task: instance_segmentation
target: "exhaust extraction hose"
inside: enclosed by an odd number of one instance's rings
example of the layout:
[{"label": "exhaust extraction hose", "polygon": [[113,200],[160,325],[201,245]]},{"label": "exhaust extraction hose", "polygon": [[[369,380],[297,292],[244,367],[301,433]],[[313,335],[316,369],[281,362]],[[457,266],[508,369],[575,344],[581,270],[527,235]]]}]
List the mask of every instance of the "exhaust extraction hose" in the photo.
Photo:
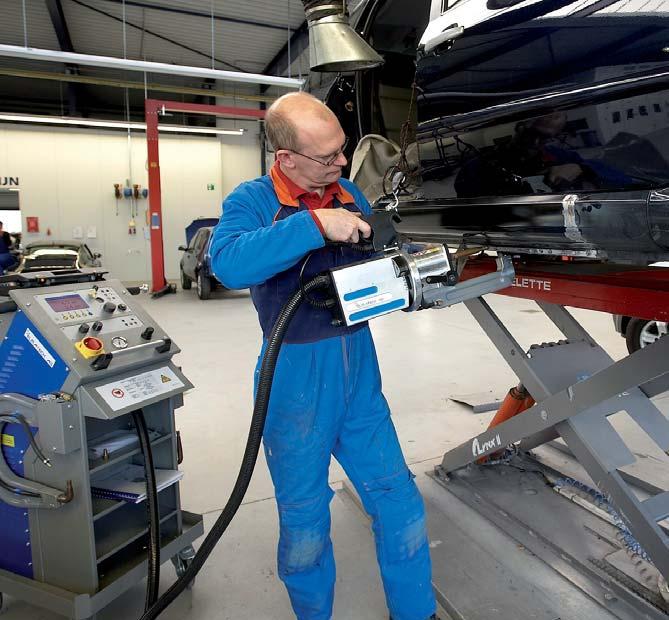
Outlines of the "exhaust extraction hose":
[{"label": "exhaust extraction hose", "polygon": [[241,504],[251,479],[259,451],[267,413],[272,385],[279,352],[288,327],[297,310],[305,300],[305,295],[314,290],[328,286],[329,282],[328,276],[320,275],[306,282],[286,303],[280,313],[269,337],[261,366],[250,429],[244,454],[236,482],[229,498],[221,514],[206,537],[192,561],[183,574],[158,600],[153,606],[141,616],[140,620],[153,620],[159,616],[195,578],[235,515]]}]

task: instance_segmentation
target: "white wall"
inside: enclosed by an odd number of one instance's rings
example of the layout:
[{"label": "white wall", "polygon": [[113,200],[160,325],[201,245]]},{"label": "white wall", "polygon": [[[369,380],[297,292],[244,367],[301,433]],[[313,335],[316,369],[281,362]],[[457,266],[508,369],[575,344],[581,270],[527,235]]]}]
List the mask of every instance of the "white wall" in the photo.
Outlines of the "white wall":
[{"label": "white wall", "polygon": [[[69,128],[22,126],[0,123],[0,174],[19,178],[25,243],[47,237],[47,229],[51,231],[50,239],[72,239],[74,227],[82,227],[85,238],[89,227],[96,227],[98,238],[86,239],[92,250],[103,253],[103,265],[110,270],[112,276],[128,281],[151,281],[150,245],[146,220],[147,199],[138,200],[137,235],[129,235],[130,200],[122,199],[116,202],[113,183],[125,184],[127,180],[148,187],[146,138],[143,132],[133,133],[130,141],[132,166],[130,172],[127,134],[115,131]],[[185,241],[184,227],[198,216],[219,217],[222,197],[242,181],[258,176],[260,171],[257,123],[250,123],[250,130],[242,137],[213,137],[160,135],[160,155],[165,266],[167,279],[177,279],[180,254],[176,248]],[[26,216],[39,216],[40,233],[27,233]],[[206,189],[208,184],[214,184],[214,191]]]},{"label": "white wall", "polygon": [[234,121],[222,119],[218,124],[223,127],[230,128],[245,128],[245,133],[241,136],[219,136],[221,144],[222,193],[224,197],[237,187],[240,183],[261,176],[261,158],[259,138],[259,123],[255,121]]}]

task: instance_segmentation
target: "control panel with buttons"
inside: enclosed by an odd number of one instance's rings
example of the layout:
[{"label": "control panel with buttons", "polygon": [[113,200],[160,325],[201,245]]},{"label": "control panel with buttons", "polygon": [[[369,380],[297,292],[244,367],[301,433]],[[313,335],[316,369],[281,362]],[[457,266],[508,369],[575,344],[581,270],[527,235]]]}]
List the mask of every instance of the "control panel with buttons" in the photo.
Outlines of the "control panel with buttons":
[{"label": "control panel with buttons", "polygon": [[42,348],[39,342],[32,345],[47,363],[58,356],[68,368],[82,376],[93,373],[97,376],[110,367],[118,371],[126,366],[134,366],[140,363],[158,362],[172,355],[176,347],[167,335],[144,310],[140,299],[131,295],[130,291],[119,281],[82,280],[74,283],[68,281],[48,287],[29,287],[15,291],[17,300],[17,311],[25,313],[32,323],[24,338],[33,338],[37,324],[44,338],[53,343],[55,353]]},{"label": "control panel with buttons", "polygon": [[120,351],[152,339],[154,327],[146,324],[137,316],[125,291],[108,286],[93,286],[89,289],[75,289],[34,296],[35,302],[44,310],[51,321],[57,325],[79,354],[85,359],[96,358],[108,351]]},{"label": "control panel with buttons", "polygon": [[94,286],[87,291],[81,290],[36,296],[35,299],[55,323],[62,326],[83,323],[81,322],[93,323],[95,331],[95,322],[110,317],[122,316],[129,313],[127,304],[118,292],[110,287],[102,287]]}]

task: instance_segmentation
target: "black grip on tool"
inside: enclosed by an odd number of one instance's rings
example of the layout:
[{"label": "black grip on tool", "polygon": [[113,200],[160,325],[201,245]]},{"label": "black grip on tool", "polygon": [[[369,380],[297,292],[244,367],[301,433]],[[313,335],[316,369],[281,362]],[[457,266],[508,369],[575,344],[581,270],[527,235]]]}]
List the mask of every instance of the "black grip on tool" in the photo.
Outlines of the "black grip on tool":
[{"label": "black grip on tool", "polygon": [[363,241],[369,244],[374,251],[382,251],[385,249],[399,245],[399,237],[394,225],[395,223],[399,223],[401,220],[400,216],[394,211],[377,211],[369,215],[365,215],[362,219],[368,223],[372,230],[372,235]]},{"label": "black grip on tool", "polygon": [[156,347],[156,352],[161,353],[168,352],[171,348],[172,342],[170,338],[165,338],[163,342],[163,343]]}]

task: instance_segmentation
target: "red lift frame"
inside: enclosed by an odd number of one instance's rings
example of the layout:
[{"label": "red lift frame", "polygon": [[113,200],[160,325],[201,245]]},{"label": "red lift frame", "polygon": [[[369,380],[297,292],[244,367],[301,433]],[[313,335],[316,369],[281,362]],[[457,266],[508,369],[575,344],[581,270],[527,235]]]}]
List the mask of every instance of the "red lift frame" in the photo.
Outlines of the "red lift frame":
[{"label": "red lift frame", "polygon": [[229,116],[249,119],[262,120],[265,116],[265,110],[226,106],[186,103],[149,99],[145,99],[145,113],[148,159],[149,213],[152,271],[152,293],[165,292],[169,286],[165,278],[161,194],[161,180],[159,158],[159,134],[158,125],[159,115],[166,112],[179,112],[220,116]]},{"label": "red lift frame", "polygon": [[[562,305],[652,320],[669,321],[669,268],[655,267],[640,268],[600,263],[582,263],[574,261],[550,262],[527,258],[514,260],[516,275],[512,286],[499,292],[504,295]],[[493,257],[483,256],[468,260],[461,279],[468,279],[494,271],[497,266]]]}]

